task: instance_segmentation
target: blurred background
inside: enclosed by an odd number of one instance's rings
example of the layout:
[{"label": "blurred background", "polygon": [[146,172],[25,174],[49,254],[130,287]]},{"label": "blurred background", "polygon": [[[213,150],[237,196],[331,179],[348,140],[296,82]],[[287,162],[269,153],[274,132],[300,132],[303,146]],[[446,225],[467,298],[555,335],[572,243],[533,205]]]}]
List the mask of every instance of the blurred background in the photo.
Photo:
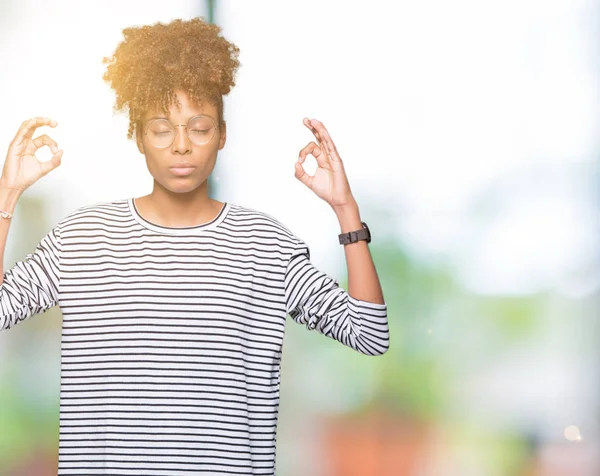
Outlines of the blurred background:
[{"label": "blurred background", "polygon": [[[277,455],[277,476],[354,476],[597,476],[600,472],[600,324],[599,168],[600,164],[600,1],[592,0],[320,1],[146,1],[3,0],[0,4],[1,105],[0,142],[6,148],[24,119],[40,115],[57,119],[59,127],[46,130],[65,151],[61,166],[26,191],[17,205],[8,239],[4,270],[23,258],[59,220],[80,206],[148,194],[153,181],[134,143],[126,139],[127,116],[113,113],[114,94],[102,80],[102,57],[112,55],[124,27],[201,16],[222,26],[224,35],[241,48],[237,85],[224,102],[229,138],[211,178],[212,197],[271,213],[311,246],[312,262],[347,287],[344,251],[337,242],[339,226],[331,209],[294,178],[294,163],[300,149],[312,139],[301,118],[314,117],[324,122],[340,152],[363,218],[372,230],[371,252],[382,282],[390,321],[391,349],[383,356],[369,358],[288,320],[284,345]],[[57,464],[61,313],[57,307],[0,333],[0,476],[55,476]],[[311,158],[305,168],[313,174],[317,163]],[[46,161],[51,153],[42,148],[37,156]]]}]

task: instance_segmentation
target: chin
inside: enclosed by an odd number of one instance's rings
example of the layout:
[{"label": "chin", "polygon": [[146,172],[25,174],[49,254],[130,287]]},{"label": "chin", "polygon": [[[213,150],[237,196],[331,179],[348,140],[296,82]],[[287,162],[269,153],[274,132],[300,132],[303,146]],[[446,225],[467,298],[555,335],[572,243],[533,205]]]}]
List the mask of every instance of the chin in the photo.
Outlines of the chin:
[{"label": "chin", "polygon": [[189,177],[184,177],[171,180],[170,179],[167,183],[161,182],[161,185],[167,190],[173,193],[189,193],[195,191],[203,185],[204,181],[199,182]]}]

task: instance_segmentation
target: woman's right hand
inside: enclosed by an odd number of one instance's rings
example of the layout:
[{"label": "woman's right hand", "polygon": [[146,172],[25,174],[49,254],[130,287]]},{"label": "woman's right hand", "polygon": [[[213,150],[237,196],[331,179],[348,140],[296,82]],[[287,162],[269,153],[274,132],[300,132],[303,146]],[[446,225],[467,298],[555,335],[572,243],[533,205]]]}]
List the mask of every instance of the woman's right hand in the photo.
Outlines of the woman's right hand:
[{"label": "woman's right hand", "polygon": [[[22,192],[38,180],[60,165],[63,151],[58,149],[56,142],[45,134],[38,137],[32,138],[36,128],[44,126],[56,127],[57,122],[49,118],[37,117],[23,122],[13,140],[10,144],[0,179],[1,186]],[[35,155],[36,151],[43,146],[48,146],[54,155],[48,162],[40,162]]]}]

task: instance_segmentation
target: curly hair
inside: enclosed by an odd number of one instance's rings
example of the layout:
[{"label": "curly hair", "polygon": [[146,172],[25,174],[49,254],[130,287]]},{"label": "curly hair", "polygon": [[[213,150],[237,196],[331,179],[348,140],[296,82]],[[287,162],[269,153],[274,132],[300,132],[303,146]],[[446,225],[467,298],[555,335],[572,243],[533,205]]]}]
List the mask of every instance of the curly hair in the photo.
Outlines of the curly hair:
[{"label": "curly hair", "polygon": [[240,64],[238,59],[239,47],[220,36],[221,30],[219,26],[205,22],[201,17],[188,20],[177,19],[170,22],[125,28],[122,33],[124,38],[118,45],[112,57],[103,57],[103,63],[108,65],[103,78],[116,93],[115,111],[129,110],[129,127],[127,136],[130,140],[139,126],[146,111],[156,108],[167,114],[170,104],[179,104],[174,90],[184,90],[192,101],[199,103],[205,100],[216,106],[219,114],[219,123],[223,126],[223,95],[227,95],[235,84],[235,74]]}]

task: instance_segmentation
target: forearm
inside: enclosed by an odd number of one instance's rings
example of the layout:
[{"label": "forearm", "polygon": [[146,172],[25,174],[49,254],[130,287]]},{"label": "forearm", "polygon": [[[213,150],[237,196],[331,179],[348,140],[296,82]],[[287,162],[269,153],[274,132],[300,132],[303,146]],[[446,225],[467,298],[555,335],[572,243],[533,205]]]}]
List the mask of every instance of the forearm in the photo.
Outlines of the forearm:
[{"label": "forearm", "polygon": [[[13,213],[21,193],[5,186],[0,183],[0,212],[6,212]],[[2,268],[0,274],[0,285],[3,281],[4,267],[4,254],[9,230],[12,218],[0,218],[0,265]]]},{"label": "forearm", "polygon": [[[385,304],[382,290],[376,270],[372,259],[368,245],[365,239],[351,244],[343,245],[346,259],[348,276],[348,294],[356,299],[368,302],[380,304]],[[344,233],[361,229],[362,228],[358,205],[354,201],[352,204],[343,208],[334,209],[340,224],[340,233]]]}]

